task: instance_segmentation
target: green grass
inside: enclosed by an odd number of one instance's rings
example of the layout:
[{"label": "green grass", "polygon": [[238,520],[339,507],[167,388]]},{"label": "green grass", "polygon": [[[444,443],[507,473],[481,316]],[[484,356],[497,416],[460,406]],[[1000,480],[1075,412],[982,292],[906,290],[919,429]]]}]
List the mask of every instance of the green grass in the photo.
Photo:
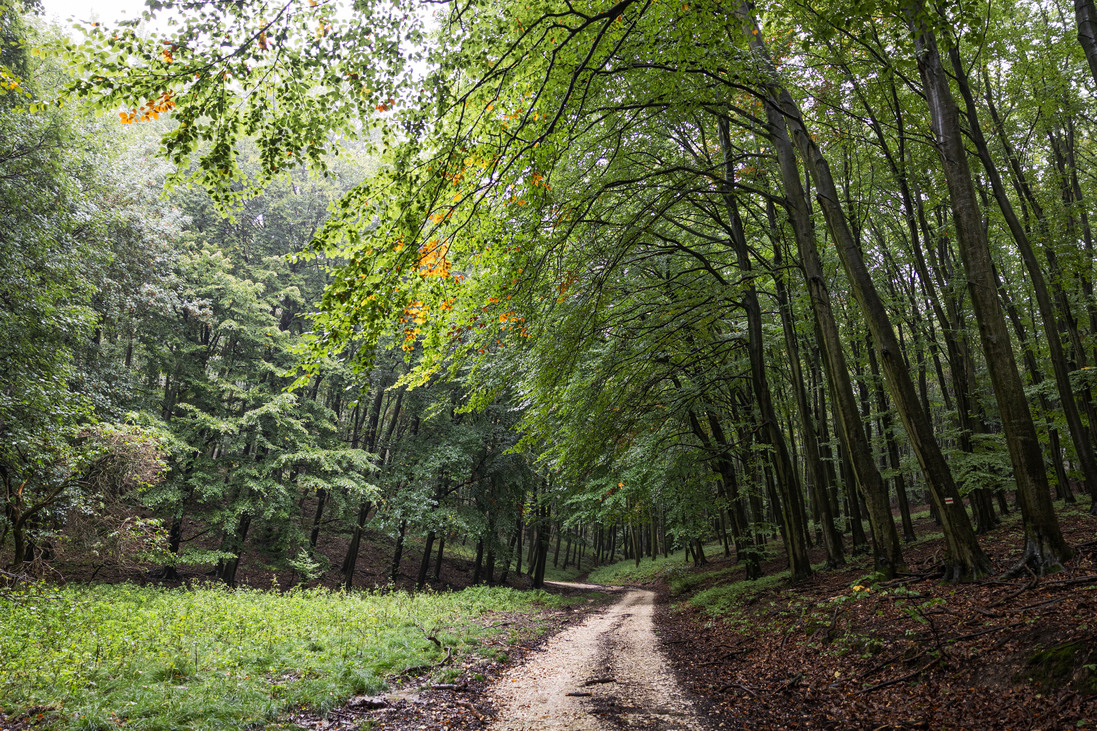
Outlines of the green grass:
[{"label": "green grass", "polygon": [[352,695],[382,691],[387,677],[443,658],[443,651],[426,637],[425,629],[458,654],[472,654],[490,631],[475,620],[494,611],[526,611],[563,601],[546,593],[479,587],[455,593],[335,593],[321,590],[295,591],[285,594],[254,590],[230,590],[219,586],[185,589],[162,589],[125,586],[36,587],[13,595],[0,595],[0,707],[12,714],[34,708],[43,728],[95,730],[124,727],[138,730],[261,728],[289,710],[302,707],[328,710]]},{"label": "green grass", "polygon": [[[637,583],[651,583],[663,578],[674,577],[693,564],[686,559],[684,550],[679,550],[669,554],[668,558],[658,555],[654,560],[644,557],[638,566],[634,559],[623,560],[594,569],[588,576],[588,582],[606,585]],[[712,543],[704,546],[706,556],[722,555],[723,548],[721,543]]]},{"label": "green grass", "polygon": [[752,581],[742,580],[725,584],[718,584],[697,593],[687,600],[690,605],[704,610],[713,616],[727,617],[737,611],[752,595],[775,588],[787,583],[790,578],[790,571],[784,571],[764,576]]},{"label": "green grass", "polygon": [[572,565],[567,568],[555,568],[550,564],[546,566],[544,579],[554,581],[574,581],[584,574],[590,569],[589,562],[585,561],[582,569],[579,569]]}]

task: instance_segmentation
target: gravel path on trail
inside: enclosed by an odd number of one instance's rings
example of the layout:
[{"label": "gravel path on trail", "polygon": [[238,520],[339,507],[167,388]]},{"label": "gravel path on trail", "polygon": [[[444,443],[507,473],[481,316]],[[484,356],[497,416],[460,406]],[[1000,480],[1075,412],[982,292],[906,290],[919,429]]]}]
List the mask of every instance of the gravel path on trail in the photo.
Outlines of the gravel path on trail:
[{"label": "gravel path on trail", "polygon": [[[653,625],[654,592],[630,588],[616,604],[552,638],[541,650],[521,665],[508,669],[487,693],[497,711],[496,720],[488,727],[492,731],[609,731],[616,729],[653,729],[702,731],[708,727],[700,718],[693,702],[675,679],[658,644]],[[602,589],[606,587],[567,585],[577,588]]]}]

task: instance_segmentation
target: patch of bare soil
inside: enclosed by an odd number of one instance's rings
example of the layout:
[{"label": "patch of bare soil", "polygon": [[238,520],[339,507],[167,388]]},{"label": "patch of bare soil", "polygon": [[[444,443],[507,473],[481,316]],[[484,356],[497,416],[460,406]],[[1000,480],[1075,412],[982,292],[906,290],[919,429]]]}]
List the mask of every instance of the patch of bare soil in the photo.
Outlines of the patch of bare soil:
[{"label": "patch of bare soil", "polygon": [[[802,584],[758,594],[737,612],[718,619],[683,604],[661,608],[656,618],[674,665],[689,690],[707,699],[713,721],[748,729],[1043,729],[1090,728],[1097,720],[1097,540],[1097,518],[1073,516],[1063,524],[1065,536],[1078,552],[1063,572],[1042,578],[990,579],[963,585],[943,584],[933,572],[944,550],[938,539],[905,548],[911,575],[853,592],[868,571],[867,564],[820,574]],[[981,543],[1000,573],[1014,565],[1019,557],[1020,530],[1016,523],[981,536]]]},{"label": "patch of bare soil", "polygon": [[490,728],[494,731],[599,731],[613,729],[637,729],[698,730],[707,728],[688,694],[684,692],[671,672],[660,649],[653,623],[655,592],[643,589],[630,589],[616,604],[553,638],[527,662],[506,671],[488,693],[498,713]]}]

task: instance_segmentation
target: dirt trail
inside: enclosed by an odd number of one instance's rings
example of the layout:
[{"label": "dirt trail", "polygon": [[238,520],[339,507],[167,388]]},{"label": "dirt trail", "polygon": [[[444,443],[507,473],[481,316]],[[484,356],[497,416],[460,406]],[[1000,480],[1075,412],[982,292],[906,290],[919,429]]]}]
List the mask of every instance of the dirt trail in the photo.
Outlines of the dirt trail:
[{"label": "dirt trail", "polygon": [[[706,730],[692,701],[677,683],[658,644],[653,625],[654,592],[630,588],[616,604],[552,638],[543,649],[521,665],[508,670],[488,692],[498,714],[489,728],[493,731],[607,731],[614,729],[653,728],[671,730]],[[568,584],[576,588],[606,589],[602,587]]]}]

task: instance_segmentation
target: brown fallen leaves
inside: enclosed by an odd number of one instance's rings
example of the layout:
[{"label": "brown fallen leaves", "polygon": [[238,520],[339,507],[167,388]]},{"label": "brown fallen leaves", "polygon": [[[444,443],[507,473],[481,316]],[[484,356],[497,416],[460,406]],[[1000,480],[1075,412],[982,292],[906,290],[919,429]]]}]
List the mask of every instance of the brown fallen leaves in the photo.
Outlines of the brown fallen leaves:
[{"label": "brown fallen leaves", "polygon": [[[942,547],[935,539],[905,548],[913,576],[862,587],[868,564],[862,559],[851,568],[820,574],[804,584],[756,594],[729,623],[680,603],[659,612],[658,621],[667,651],[688,688],[707,701],[714,725],[764,729],[1059,729],[1094,726],[1097,717],[1097,518],[1074,515],[1064,521],[1064,533],[1079,553],[1064,572],[1049,577],[1002,580],[996,578],[965,585],[945,585],[931,574]],[[1017,521],[980,538],[998,568],[1012,566],[1021,543]],[[927,520],[920,532],[934,530]],[[767,569],[780,570],[780,561]]]}]

